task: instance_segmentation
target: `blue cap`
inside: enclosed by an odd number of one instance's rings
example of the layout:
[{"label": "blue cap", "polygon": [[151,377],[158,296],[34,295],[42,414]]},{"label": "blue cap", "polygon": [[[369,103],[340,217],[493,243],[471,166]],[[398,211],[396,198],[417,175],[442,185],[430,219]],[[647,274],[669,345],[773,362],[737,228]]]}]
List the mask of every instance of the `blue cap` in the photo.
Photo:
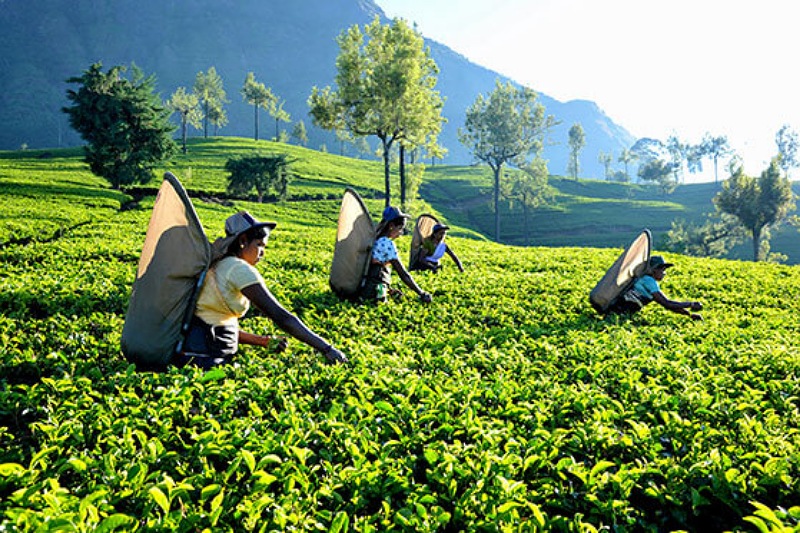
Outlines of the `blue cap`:
[{"label": "blue cap", "polygon": [[384,210],[382,216],[382,221],[386,222],[390,222],[399,218],[410,218],[410,215],[406,214],[401,211],[397,207],[391,206],[387,206]]},{"label": "blue cap", "polygon": [[649,260],[648,264],[650,269],[654,270],[660,268],[666,268],[674,266],[674,264],[666,262],[662,256],[658,255],[653,255]]},{"label": "blue cap", "polygon": [[450,229],[449,226],[442,224],[435,224],[432,229],[432,233],[436,233],[437,231]]}]

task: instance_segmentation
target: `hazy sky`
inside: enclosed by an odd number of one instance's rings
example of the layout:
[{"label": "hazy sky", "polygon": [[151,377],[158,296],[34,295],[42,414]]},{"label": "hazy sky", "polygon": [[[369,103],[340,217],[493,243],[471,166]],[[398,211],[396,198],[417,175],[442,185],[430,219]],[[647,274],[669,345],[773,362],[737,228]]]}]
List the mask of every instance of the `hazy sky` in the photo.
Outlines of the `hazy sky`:
[{"label": "hazy sky", "polygon": [[593,101],[610,117],[636,137],[652,137],[664,141],[673,133],[685,142],[698,143],[705,132],[727,136],[732,147],[743,157],[747,173],[758,175],[777,152],[774,135],[785,123],[800,133],[800,83],[797,72],[800,67],[800,0],[375,0],[390,18],[399,17],[416,24],[421,34],[448,46],[473,61],[558,100],[586,99]]}]

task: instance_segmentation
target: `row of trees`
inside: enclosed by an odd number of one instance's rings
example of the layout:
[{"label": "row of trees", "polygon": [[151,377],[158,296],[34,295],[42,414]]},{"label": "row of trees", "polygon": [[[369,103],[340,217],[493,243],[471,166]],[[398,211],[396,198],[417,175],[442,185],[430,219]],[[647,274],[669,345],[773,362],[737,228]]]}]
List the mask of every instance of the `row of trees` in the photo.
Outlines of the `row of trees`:
[{"label": "row of trees", "polygon": [[[439,157],[443,152],[437,141],[444,119],[441,114],[443,101],[435,87],[439,71],[420,35],[400,19],[383,26],[377,17],[362,30],[357,24],[339,35],[336,87],[314,88],[308,100],[312,120],[317,126],[334,131],[341,140],[375,136],[380,141],[384,167],[386,205],[391,204],[390,154],[396,144],[399,157],[401,206],[407,202],[407,195],[421,179],[421,165],[416,165],[417,152]],[[171,135],[175,128],[168,121],[171,110],[180,113],[184,142],[186,125],[202,122],[205,136],[209,124],[223,124],[223,103],[227,101],[222,81],[213,68],[198,74],[191,94],[181,86],[165,106],[153,93],[154,80],[134,68],[132,78],[126,79],[124,67],[114,67],[105,74],[97,63],[81,76],[67,81],[80,84],[80,89],[68,91],[70,123],[88,143],[86,157],[93,172],[109,179],[114,187],[149,179],[153,165],[171,156],[177,149]],[[464,127],[459,130],[459,139],[480,163],[486,164],[492,172],[496,240],[500,239],[500,196],[522,203],[526,221],[528,211],[553,197],[547,184],[548,168],[541,155],[546,134],[558,122],[547,113],[533,90],[498,81],[490,95],[479,95],[467,110]],[[785,218],[794,200],[784,172],[797,164],[797,136],[786,126],[777,136],[780,154],[758,180],[745,175],[740,167],[730,163],[731,176],[715,199],[716,207],[729,218],[712,221],[700,228],[673,228],[685,240],[706,240],[697,247],[710,250],[726,239],[736,239],[731,217],[753,237],[754,259],[765,258],[764,243],[770,228]],[[732,153],[725,137],[706,136],[700,145],[690,146],[672,137],[664,144],[652,139],[642,139],[619,157],[626,164],[639,159],[639,178],[658,183],[667,193],[669,184],[677,184],[679,168],[699,169],[705,156],[713,160],[716,177],[720,160]],[[260,200],[270,187],[285,197],[289,162],[284,158],[253,157],[229,161],[230,191],[242,193],[255,187]],[[249,72],[240,91],[244,100],[254,107],[254,137],[258,139],[258,111],[264,108],[281,121],[281,101]],[[579,173],[578,154],[585,144],[584,130],[576,122],[568,132],[571,154],[568,171],[576,179]],[[502,172],[507,165],[513,172]]]},{"label": "row of trees", "polygon": [[[226,126],[228,119],[223,105],[229,102],[222,79],[213,66],[206,72],[198,72],[191,93],[184,87],[179,87],[171,96],[167,103],[167,107],[179,115],[183,152],[187,150],[186,146],[188,127],[202,128],[204,137],[208,136],[209,123],[216,128]],[[262,82],[257,81],[253,72],[248,72],[240,92],[245,102],[254,107],[254,139],[259,140],[259,109],[266,110],[275,120],[275,140],[283,140],[280,129],[280,122],[291,122],[290,114],[284,108],[284,101]],[[308,140],[305,124],[301,120],[295,124],[291,135],[304,145]]]},{"label": "row of trees", "polygon": [[722,188],[713,199],[716,211],[709,215],[702,224],[688,224],[683,221],[675,221],[667,235],[667,247],[673,251],[690,255],[709,257],[722,257],[734,246],[742,242],[745,237],[751,239],[753,261],[779,261],[785,257],[770,252],[770,234],[772,229],[787,221],[789,213],[795,209],[796,198],[792,191],[791,183],[780,165],[783,158],[779,155],[774,158],[758,178],[747,175],[740,164],[731,167],[732,176],[723,183]]},{"label": "row of trees", "polygon": [[[715,183],[719,183],[720,167],[727,161],[727,167],[734,167],[741,162],[739,157],[731,147],[726,136],[706,133],[698,144],[684,142],[674,135],[669,137],[665,142],[655,139],[647,138],[639,139],[631,148],[623,150],[617,160],[625,164],[625,171],[613,171],[610,165],[614,162],[613,154],[600,153],[598,159],[604,166],[606,179],[626,182],[630,181],[629,165],[635,162],[639,164],[637,174],[640,180],[656,184],[666,192],[671,192],[684,179],[686,170],[690,173],[703,172],[703,160],[709,160],[713,165]],[[798,158],[798,135],[788,124],[781,127],[776,134],[777,153],[780,157],[778,165],[787,176],[791,169],[800,166]]]}]

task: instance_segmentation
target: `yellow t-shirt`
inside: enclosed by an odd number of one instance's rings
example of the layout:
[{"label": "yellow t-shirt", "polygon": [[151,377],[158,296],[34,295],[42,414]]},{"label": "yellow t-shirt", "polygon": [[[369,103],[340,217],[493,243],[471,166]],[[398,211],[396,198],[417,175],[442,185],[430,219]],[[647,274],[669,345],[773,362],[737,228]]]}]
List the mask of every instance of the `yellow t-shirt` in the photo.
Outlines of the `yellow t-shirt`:
[{"label": "yellow t-shirt", "polygon": [[249,309],[250,301],[242,294],[241,289],[255,284],[264,284],[263,278],[255,268],[244,260],[234,256],[228,256],[216,263],[208,272],[197,302],[195,315],[212,326],[223,326],[238,325],[238,318],[242,317]]}]

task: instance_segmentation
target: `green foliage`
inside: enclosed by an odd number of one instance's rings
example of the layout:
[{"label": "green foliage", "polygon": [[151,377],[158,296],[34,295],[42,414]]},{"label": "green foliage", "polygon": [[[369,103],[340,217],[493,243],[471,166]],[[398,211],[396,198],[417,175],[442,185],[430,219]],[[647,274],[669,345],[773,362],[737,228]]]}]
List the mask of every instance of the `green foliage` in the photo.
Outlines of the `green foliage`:
[{"label": "green foliage", "polygon": [[[206,373],[187,368],[160,374],[136,373],[119,352],[119,338],[153,199],[143,199],[138,209],[119,210],[127,198],[81,168],[76,152],[52,160],[0,157],[0,207],[3,213],[25,193],[33,200],[18,217],[54,227],[72,220],[87,221],[50,240],[32,243],[1,241],[0,264],[0,527],[5,530],[246,531],[675,531],[783,531],[800,526],[800,417],[798,411],[800,360],[795,345],[800,284],[794,267],[675,256],[663,289],[676,298],[692,295],[706,303],[705,322],[694,323],[652,306],[630,319],[597,317],[588,304],[588,291],[620,252],[618,248],[514,248],[470,237],[466,227],[454,227],[447,239],[467,266],[464,275],[447,266],[438,274],[418,274],[417,281],[435,297],[428,307],[409,297],[382,306],[356,306],[333,297],[327,284],[340,199],[224,206],[195,197],[194,204],[210,238],[217,237],[230,213],[245,207],[258,219],[278,220],[260,269],[276,297],[314,329],[328,335],[351,359],[349,366],[330,366],[308,347],[293,341],[282,356],[244,345],[235,365]],[[191,151],[209,159],[214,147],[219,168],[234,144],[200,142]],[[249,330],[277,333],[270,321],[254,312],[243,320]],[[465,177],[467,191],[481,179],[462,168],[446,175]],[[401,255],[408,257],[409,237],[398,239]],[[369,210],[379,212],[382,200],[367,198]],[[585,184],[568,180],[573,192]]]},{"label": "green foliage", "polygon": [[400,18],[385,26],[376,15],[372,22],[364,27],[364,32],[356,25],[341,33],[337,40],[340,50],[337,60],[336,90],[314,87],[308,102],[313,123],[323,129],[348,132],[352,136],[376,136],[381,142],[384,165],[384,189],[386,206],[391,202],[390,151],[395,140],[411,146],[423,146],[433,152],[441,153],[436,144],[436,137],[441,130],[443,101],[434,88],[437,80],[438,68],[432,59],[421,35]]},{"label": "green foliage", "polygon": [[228,102],[222,77],[218,74],[215,67],[211,65],[207,72],[198,72],[196,76],[193,91],[198,98],[203,110],[203,127],[204,137],[208,137],[208,126],[209,122],[217,126],[224,126],[227,122],[227,116],[223,109],[223,105]]},{"label": "green foliage", "polygon": [[82,76],[69,78],[66,82],[80,84],[80,89],[67,91],[67,97],[73,104],[63,109],[69,116],[70,124],[88,144],[85,148],[86,160],[93,173],[106,179],[117,189],[122,185],[145,183],[151,178],[154,166],[171,157],[177,149],[170,135],[175,128],[168,122],[169,113],[154,93],[155,77],[144,78],[142,72],[134,66],[132,79],[123,78],[124,67],[116,66],[103,73],[101,63],[95,63]]},{"label": "green foliage", "polygon": [[734,151],[730,146],[729,142],[726,136],[715,136],[709,133],[706,133],[697,149],[698,153],[698,157],[710,157],[714,165],[715,184],[718,180],[718,170],[719,162],[724,158],[733,155]]},{"label": "green foliage", "polygon": [[757,261],[764,258],[762,252],[762,239],[768,240],[764,231],[782,222],[790,210],[795,209],[795,201],[789,180],[781,176],[777,159],[773,159],[767,169],[756,179],[746,175],[740,166],[723,185],[723,189],[714,198],[715,205],[723,212],[736,217],[744,228],[751,234],[753,247],[753,260]]},{"label": "green foliage", "polygon": [[255,76],[253,72],[248,72],[241,93],[245,101],[254,107],[254,140],[258,141],[259,135],[259,127],[258,112],[259,108],[263,108],[268,111],[274,105],[277,99],[271,90],[262,83],[255,80]]},{"label": "green foliage", "polygon": [[305,147],[308,142],[308,137],[306,128],[303,120],[298,120],[295,124],[292,129],[291,138],[297,143]]},{"label": "green foliage", "polygon": [[788,124],[784,124],[776,134],[775,140],[778,150],[779,158],[779,165],[785,176],[793,168],[800,166],[800,161],[798,158],[798,149],[800,142],[797,132],[792,129]]},{"label": "green foliage", "polygon": [[624,171],[624,175],[622,176],[617,175],[616,181],[623,182],[629,182],[630,178],[629,165],[634,162],[638,159],[638,155],[633,151],[625,147],[622,151],[618,159],[619,162],[623,163],[625,169]]},{"label": "green foliage", "polygon": [[543,160],[539,159],[528,165],[521,172],[513,172],[509,182],[505,182],[508,190],[503,193],[510,201],[509,207],[513,208],[514,202],[518,202],[522,206],[524,218],[523,225],[527,243],[530,244],[530,229],[529,225],[530,211],[553,201],[555,197],[555,190],[548,185],[548,174],[546,164]]},{"label": "green foliage", "polygon": [[667,233],[665,247],[669,250],[677,253],[699,257],[723,257],[727,254],[731,247],[739,243],[745,235],[742,227],[734,217],[720,212],[707,217],[702,225],[688,223],[684,220],[680,219],[673,221],[671,229]]},{"label": "green foliage", "polygon": [[537,102],[537,94],[527,87],[516,87],[510,82],[504,84],[497,79],[493,92],[486,96],[481,93],[467,110],[464,128],[459,133],[460,142],[469,148],[476,160],[488,164],[494,174],[494,186],[495,240],[500,241],[500,212],[499,207],[501,186],[500,181],[502,166],[510,164],[522,167],[531,158],[535,159],[541,156],[544,135],[556,123],[552,116],[545,116],[544,106]]},{"label": "green foliage", "polygon": [[265,195],[271,189],[275,191],[278,198],[283,199],[287,198],[291,162],[284,153],[274,156],[246,156],[230,159],[226,163],[225,168],[230,174],[228,178],[228,191],[233,194],[241,196],[246,194],[255,188],[257,192],[257,201],[262,202]]},{"label": "green foliage", "polygon": [[187,140],[188,126],[190,125],[198,129],[201,125],[203,116],[199,106],[199,99],[196,94],[187,93],[185,87],[179,87],[171,97],[167,103],[167,107],[180,116],[181,128],[182,150],[184,154],[187,152]]},{"label": "green foliage", "polygon": [[639,167],[638,174],[639,178],[644,182],[651,182],[657,184],[664,195],[669,194],[673,192],[677,186],[677,182],[675,176],[675,168],[673,164],[664,161],[660,159],[653,159]]},{"label": "green foliage", "polygon": [[568,140],[570,148],[570,156],[567,171],[569,175],[575,179],[577,179],[580,171],[579,154],[586,144],[584,131],[580,123],[575,123],[570,129],[568,133]]}]

